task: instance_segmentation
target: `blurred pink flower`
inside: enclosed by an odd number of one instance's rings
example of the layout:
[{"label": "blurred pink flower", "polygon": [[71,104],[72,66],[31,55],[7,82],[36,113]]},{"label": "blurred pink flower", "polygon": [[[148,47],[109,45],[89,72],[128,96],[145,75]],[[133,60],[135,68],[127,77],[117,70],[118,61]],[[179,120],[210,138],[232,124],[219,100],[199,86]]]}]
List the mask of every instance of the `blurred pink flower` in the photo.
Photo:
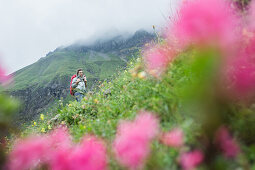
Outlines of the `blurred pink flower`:
[{"label": "blurred pink flower", "polygon": [[249,42],[245,44],[244,42],[243,46],[244,46],[234,57],[227,59],[230,60],[226,62],[223,75],[225,76],[226,85],[227,89],[225,89],[228,94],[231,98],[244,100],[249,100],[255,97],[255,85],[254,87],[255,81],[255,55],[254,57],[255,49],[255,37],[248,39]]},{"label": "blurred pink flower", "polygon": [[133,123],[136,125],[137,130],[139,130],[141,134],[142,133],[145,138],[152,139],[158,134],[159,130],[159,122],[155,115],[153,115],[153,113],[146,111],[140,111],[138,114],[138,115]]},{"label": "blurred pink flower", "polygon": [[223,152],[223,154],[227,157],[231,158],[235,157],[239,154],[240,150],[239,146],[235,140],[231,137],[227,128],[226,127],[222,127],[216,132],[216,136],[215,140],[216,144],[218,144],[220,148]]},{"label": "blurred pink flower", "polygon": [[251,95],[251,92],[255,93],[255,86],[254,88],[255,82],[255,63],[253,63],[249,62],[246,58],[241,58],[237,60],[236,60],[233,66],[234,67],[233,70],[232,74],[235,93],[239,97],[250,95]]},{"label": "blurred pink flower", "polygon": [[180,155],[180,160],[179,160],[181,165],[184,170],[193,170],[195,168],[203,161],[204,157],[202,152],[198,150],[194,150],[194,151],[183,153]]},{"label": "blurred pink flower", "polygon": [[9,159],[8,166],[10,170],[24,170],[36,167],[37,165],[46,161],[46,157],[45,156],[46,154],[49,150],[48,140],[44,137],[30,137],[30,138],[23,140],[19,141],[15,144],[13,149],[10,154]]},{"label": "blurred pink flower", "polygon": [[237,21],[233,11],[230,11],[229,5],[226,1],[222,0],[192,0],[182,4],[178,14],[177,19],[170,28],[170,33],[166,33],[169,35],[173,35],[178,39],[179,43],[185,46],[192,44],[201,45],[207,45],[219,47],[225,51],[232,47],[231,45],[234,40],[237,37],[235,33]]},{"label": "blurred pink flower", "polygon": [[140,112],[140,113],[137,117],[133,122],[125,121],[120,123],[118,127],[117,135],[113,145],[113,149],[116,155],[118,161],[123,165],[130,168],[134,168],[134,169],[142,166],[150,151],[150,143],[153,138],[157,135],[159,129],[158,120],[155,116],[148,112]]},{"label": "blurred pink flower", "polygon": [[47,156],[49,159],[49,166],[50,166],[52,170],[69,170],[70,168],[70,156],[72,152],[73,148],[72,142],[71,141],[71,137],[69,133],[68,132],[67,128],[60,128],[51,132],[48,136],[48,141],[51,147],[51,149],[47,152]]},{"label": "blurred pink flower", "polygon": [[163,45],[156,45],[156,46],[149,48],[143,53],[144,59],[145,64],[147,72],[153,76],[157,78],[159,78],[165,71],[170,62],[172,61],[175,55],[175,54],[174,50],[169,47],[171,46]]},{"label": "blurred pink flower", "polygon": [[168,132],[163,134],[161,138],[161,141],[166,145],[171,147],[175,147],[177,148],[182,146],[184,142],[183,141],[183,131],[181,129],[177,128],[174,129]]},{"label": "blurred pink flower", "polygon": [[63,146],[61,149],[56,149],[58,150],[51,151],[49,159],[49,166],[51,170],[71,170],[70,165],[71,164],[72,164],[70,157],[73,151],[73,148],[69,147],[64,148]]},{"label": "blurred pink flower", "polygon": [[51,147],[56,148],[60,148],[65,147],[63,148],[70,147],[72,144],[71,137],[69,133],[68,134],[68,129],[66,127],[62,127],[62,128],[55,129],[55,130],[51,132],[48,136]]},{"label": "blurred pink flower", "polygon": [[70,170],[72,169],[79,170],[103,170],[107,169],[107,160],[106,149],[103,142],[95,137],[91,136],[87,136],[89,137],[84,137],[84,138],[81,144],[75,148],[74,149],[73,153],[71,153],[70,166]]},{"label": "blurred pink flower", "polygon": [[62,128],[53,131],[52,133],[35,137],[29,137],[26,139],[20,140],[15,144],[13,149],[11,153],[10,153],[8,165],[9,169],[12,170],[21,169],[19,170],[34,168],[41,164],[47,164],[54,170],[68,170],[70,162],[69,160],[69,156],[71,152],[71,138],[66,129]]},{"label": "blurred pink flower", "polygon": [[10,75],[6,75],[6,73],[4,69],[0,66],[0,84],[4,83],[8,83],[6,82],[10,81],[11,77]]},{"label": "blurred pink flower", "polygon": [[80,170],[102,170],[107,169],[107,162],[106,149],[102,141],[92,136],[85,137],[80,145],[74,146],[71,142],[71,138],[66,128],[60,128],[46,135],[35,137],[31,137],[17,142],[12,151],[9,158],[8,166],[10,170],[21,170],[32,169],[37,167],[43,163],[48,165],[50,169],[55,170],[73,170],[71,169]]}]

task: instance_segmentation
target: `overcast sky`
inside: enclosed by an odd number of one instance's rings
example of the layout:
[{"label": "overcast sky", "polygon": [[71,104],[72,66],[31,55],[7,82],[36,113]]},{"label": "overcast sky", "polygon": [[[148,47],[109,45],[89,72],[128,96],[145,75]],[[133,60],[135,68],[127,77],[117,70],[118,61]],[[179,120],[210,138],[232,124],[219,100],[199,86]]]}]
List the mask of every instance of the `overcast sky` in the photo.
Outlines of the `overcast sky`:
[{"label": "overcast sky", "polygon": [[177,0],[0,0],[0,64],[10,73],[35,62],[49,52],[60,46],[70,44],[78,40],[89,40],[99,35],[103,36],[105,32],[128,32],[132,33],[139,29],[152,30],[152,25],[156,25],[158,29],[164,26],[167,17],[172,14],[176,8]]}]

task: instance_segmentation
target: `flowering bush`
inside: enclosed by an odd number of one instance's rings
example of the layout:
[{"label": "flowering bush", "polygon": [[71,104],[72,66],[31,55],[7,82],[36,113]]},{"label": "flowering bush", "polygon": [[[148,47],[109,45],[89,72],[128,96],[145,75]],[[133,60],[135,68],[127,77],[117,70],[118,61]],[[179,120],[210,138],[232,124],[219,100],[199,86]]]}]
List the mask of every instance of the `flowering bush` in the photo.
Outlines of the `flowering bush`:
[{"label": "flowering bush", "polygon": [[[254,55],[255,51],[254,44],[254,1],[252,1],[249,9],[247,15],[241,17],[238,10],[233,7],[230,1],[214,0],[192,0],[181,4],[178,14],[165,33],[168,46],[177,47],[172,51],[178,51],[178,55],[169,55],[165,53],[152,53],[155,51],[160,51],[161,47],[159,46],[151,52],[154,60],[150,60],[148,53],[144,53],[145,66],[147,70],[151,70],[151,65],[159,63],[160,75],[167,74],[167,67],[171,61],[174,65],[180,62],[184,63],[183,68],[178,68],[190,77],[181,82],[177,88],[176,93],[182,101],[183,108],[186,112],[190,112],[195,121],[201,124],[201,135],[203,139],[196,141],[203,143],[203,151],[205,154],[206,166],[210,168],[214,167],[220,154],[213,151],[217,148],[221,150],[226,157],[234,157],[240,152],[240,148],[236,141],[230,137],[229,132],[220,127],[227,125],[233,127],[236,111],[232,110],[233,107],[241,109],[238,105],[244,104],[249,108],[254,101],[255,97],[255,91],[254,87],[255,81],[255,64]],[[162,142],[170,146],[177,147],[182,146],[182,137],[179,133],[170,132],[162,136]],[[203,157],[199,153],[198,159],[194,159],[194,163],[192,163],[192,156],[185,154],[180,158],[183,169],[193,169],[192,165],[201,162]],[[217,131],[216,144],[213,142]],[[172,60],[162,60],[169,56]],[[186,57],[179,54],[186,53]],[[241,118],[243,122],[247,119]]]}]

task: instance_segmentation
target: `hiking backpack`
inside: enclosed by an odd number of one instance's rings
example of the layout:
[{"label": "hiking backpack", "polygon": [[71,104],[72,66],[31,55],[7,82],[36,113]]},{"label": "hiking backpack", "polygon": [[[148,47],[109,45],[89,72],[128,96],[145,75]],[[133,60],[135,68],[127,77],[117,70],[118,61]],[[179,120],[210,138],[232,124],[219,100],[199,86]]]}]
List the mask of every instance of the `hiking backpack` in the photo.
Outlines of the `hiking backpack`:
[{"label": "hiking backpack", "polygon": [[73,88],[72,87],[72,83],[73,79],[77,76],[76,74],[71,77],[70,88],[70,94],[73,95],[74,95]]}]

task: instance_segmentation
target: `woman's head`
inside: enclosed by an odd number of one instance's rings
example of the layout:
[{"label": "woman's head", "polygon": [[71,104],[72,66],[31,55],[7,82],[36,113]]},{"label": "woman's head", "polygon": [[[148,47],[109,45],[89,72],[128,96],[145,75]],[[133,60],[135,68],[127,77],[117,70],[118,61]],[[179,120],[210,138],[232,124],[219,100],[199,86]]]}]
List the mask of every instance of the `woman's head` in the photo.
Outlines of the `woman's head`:
[{"label": "woman's head", "polygon": [[78,76],[82,77],[83,75],[83,71],[80,67],[77,71],[77,76]]}]

